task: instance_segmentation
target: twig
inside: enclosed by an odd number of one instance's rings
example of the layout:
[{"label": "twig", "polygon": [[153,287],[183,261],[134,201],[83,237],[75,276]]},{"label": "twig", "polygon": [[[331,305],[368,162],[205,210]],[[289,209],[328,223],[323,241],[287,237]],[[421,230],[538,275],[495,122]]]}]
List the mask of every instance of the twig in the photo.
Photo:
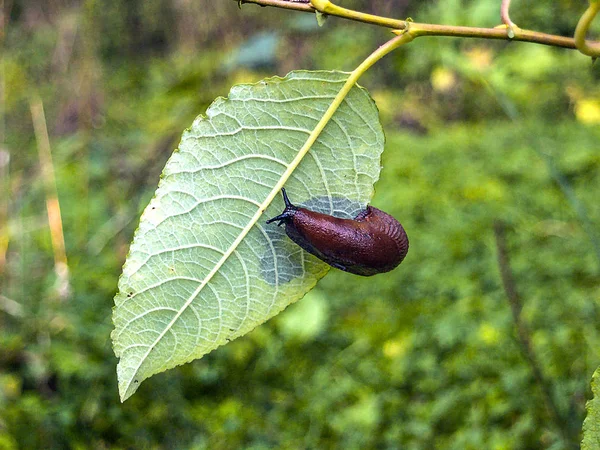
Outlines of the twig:
[{"label": "twig", "polygon": [[586,36],[592,22],[600,9],[600,0],[590,1],[590,5],[580,19],[577,25],[574,36],[576,47],[582,54],[595,58],[600,57],[600,43],[586,41]]},{"label": "twig", "polygon": [[406,28],[406,22],[402,20],[393,19],[364,13],[340,7],[329,2],[319,2],[314,0],[310,3],[300,3],[287,0],[240,0],[240,4],[256,4],[262,6],[270,6],[287,9],[308,12],[313,12],[318,11],[324,14],[335,16],[347,19],[381,26],[394,29],[402,29]]},{"label": "twig", "polygon": [[36,96],[30,100],[30,109],[36,138],[41,169],[41,174],[45,189],[47,211],[52,244],[54,254],[55,270],[57,277],[57,292],[60,298],[64,299],[68,296],[69,290],[69,275],[60,207],[56,184],[56,179],[55,175],[42,100]]},{"label": "twig", "polygon": [[238,0],[238,3],[240,6],[247,3],[252,3],[257,4],[261,6],[269,6],[282,8],[300,11],[309,12],[315,12],[314,8],[310,4],[310,2],[294,2],[287,0],[262,0],[258,1],[250,0]]},{"label": "twig", "polygon": [[311,0],[312,7],[324,14],[337,16],[352,20],[368,23],[399,30],[406,30],[408,21],[394,19],[365,13],[341,7],[328,0]]},{"label": "twig", "polygon": [[[426,36],[438,36],[508,40],[535,43],[557,47],[573,49],[577,49],[574,38],[553,35],[530,30],[522,29],[516,26],[513,27],[514,37],[510,38],[505,28],[485,28],[430,24],[405,21],[362,13],[337,6],[328,0],[311,0],[312,7],[303,3],[299,3],[282,0],[242,0],[243,3],[256,4],[262,6],[273,6],[281,8],[310,12],[317,10],[325,14],[376,25],[397,30],[397,34],[409,32],[415,37]],[[600,44],[596,42],[587,42],[587,45],[594,47]]]},{"label": "twig", "polygon": [[511,0],[502,0],[501,7],[501,16],[502,22],[506,25],[507,29],[508,37],[512,39],[515,35],[515,28],[517,28],[516,24],[514,24],[510,18],[509,12]]},{"label": "twig", "polygon": [[576,49],[575,43],[574,39],[566,37],[551,35],[534,31],[522,29],[514,29],[515,35],[511,40],[507,35],[506,30],[501,28],[487,28],[424,24],[423,23],[410,23],[410,31],[415,37],[422,36],[437,36],[492,39],[501,40],[508,40],[535,43],[557,47]]},{"label": "twig", "polygon": [[496,222],[494,225],[494,231],[498,255],[498,261],[503,287],[511,309],[513,320],[517,333],[519,345],[522,353],[529,365],[537,384],[540,388],[542,392],[545,405],[555,425],[561,432],[565,440],[569,440],[569,430],[552,395],[550,383],[543,375],[540,364],[532,347],[530,340],[530,334],[528,328],[521,318],[522,302],[518,292],[511,268],[506,240],[504,223]]}]

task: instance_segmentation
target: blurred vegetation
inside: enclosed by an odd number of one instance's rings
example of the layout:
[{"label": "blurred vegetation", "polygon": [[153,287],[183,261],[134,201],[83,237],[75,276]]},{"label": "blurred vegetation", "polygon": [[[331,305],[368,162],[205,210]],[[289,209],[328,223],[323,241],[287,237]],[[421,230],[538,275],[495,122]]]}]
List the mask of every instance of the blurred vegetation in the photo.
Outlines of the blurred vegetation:
[{"label": "blurred vegetation", "polygon": [[[299,68],[352,70],[374,47],[390,37],[385,30],[332,18],[320,29],[312,15],[246,5],[240,11],[234,1],[148,0],[50,0],[42,3],[2,0],[0,127],[0,448],[244,448],[565,449],[578,447],[591,375],[600,363],[600,207],[600,67],[576,52],[526,44],[441,38],[421,38],[383,60],[361,80],[377,99],[388,138],[374,205],[399,217],[410,235],[411,249],[405,262],[394,272],[366,280],[334,270],[304,299],[261,327],[198,361],[151,378],[126,404],[119,404],[110,339],[112,297],[140,213],[155,189],[159,174],[184,129],[219,95],[226,95],[231,85]],[[498,21],[498,1],[356,1],[342,4],[380,14],[437,23],[493,27]],[[550,3],[514,2],[513,20],[521,26],[564,35],[571,34],[584,7],[576,1],[564,0]],[[504,223],[512,269],[531,346],[544,379],[541,386],[522,350],[500,276],[493,226]],[[50,235],[62,229],[46,210],[61,213],[68,272]],[[53,163],[44,162],[44,127],[48,132]]]}]

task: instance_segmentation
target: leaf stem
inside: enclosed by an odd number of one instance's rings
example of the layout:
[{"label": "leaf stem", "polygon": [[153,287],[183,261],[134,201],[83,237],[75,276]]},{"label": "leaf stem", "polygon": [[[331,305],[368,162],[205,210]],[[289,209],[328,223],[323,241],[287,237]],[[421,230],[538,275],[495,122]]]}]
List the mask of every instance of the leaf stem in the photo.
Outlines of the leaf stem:
[{"label": "leaf stem", "polygon": [[597,1],[590,1],[590,5],[581,17],[577,25],[574,36],[574,39],[576,47],[582,54],[595,58],[600,57],[600,43],[596,42],[590,42],[586,41],[586,35],[594,18],[600,9],[600,1],[596,0]]},{"label": "leaf stem", "polygon": [[[294,159],[282,175],[279,181],[267,197],[261,206],[258,213],[262,214],[273,200],[315,142],[325,127],[357,81],[369,68],[386,55],[400,46],[413,40],[413,38],[408,32],[395,37],[379,47],[370,55],[354,70],[350,73],[348,78],[318,123],[309,136],[307,140]],[[255,223],[254,217],[251,223]]]}]

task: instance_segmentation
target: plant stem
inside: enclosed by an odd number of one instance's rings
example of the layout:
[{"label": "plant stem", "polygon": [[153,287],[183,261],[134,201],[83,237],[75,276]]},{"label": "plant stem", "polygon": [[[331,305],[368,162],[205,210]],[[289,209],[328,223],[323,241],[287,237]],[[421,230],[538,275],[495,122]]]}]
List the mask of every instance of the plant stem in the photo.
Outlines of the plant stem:
[{"label": "plant stem", "polygon": [[501,7],[501,17],[502,21],[508,29],[508,34],[507,34],[510,39],[514,38],[515,32],[515,28],[519,28],[511,21],[509,12],[511,0],[502,0]]},{"label": "plant stem", "polygon": [[406,21],[363,13],[337,6],[328,1],[312,0],[306,3],[300,3],[287,0],[239,0],[239,4],[256,4],[262,6],[270,6],[287,9],[306,12],[312,12],[319,11],[325,14],[339,17],[360,22],[372,24],[394,29],[404,29],[406,25]]},{"label": "plant stem", "polygon": [[300,163],[303,158],[308,152],[347,95],[354,86],[360,77],[374,64],[386,55],[405,43],[412,41],[413,37],[407,33],[405,33],[390,40],[381,46],[370,55],[355,69],[350,73],[348,78],[318,123],[297,155],[282,175],[280,180],[263,203],[263,207],[260,208],[261,213],[272,201],[282,188],[289,177]]},{"label": "plant stem", "polygon": [[257,0],[259,1],[251,0],[237,0],[240,6],[247,3],[252,3],[257,4],[261,6],[269,6],[300,11],[314,13],[314,8],[308,3],[292,2],[288,0]]},{"label": "plant stem", "polygon": [[405,21],[368,14],[357,11],[344,8],[334,4],[328,0],[311,0],[311,3],[314,8],[322,13],[345,18],[351,20],[378,25],[389,28],[402,30],[406,28],[407,22]]},{"label": "plant stem", "polygon": [[600,1],[596,0],[597,1],[591,1],[589,6],[580,19],[577,25],[574,36],[576,47],[579,51],[585,55],[595,58],[600,57],[600,43],[596,42],[590,42],[586,41],[586,35],[593,20],[600,9]]},{"label": "plant stem", "polygon": [[418,23],[409,23],[409,30],[415,37],[424,36],[439,36],[454,37],[475,38],[496,39],[529,42],[558,47],[575,49],[576,47],[574,39],[565,37],[547,34],[515,27],[513,30],[514,36],[512,39],[508,37],[509,30],[504,27],[498,28],[486,28],[442,25]]},{"label": "plant stem", "polygon": [[[494,28],[488,28],[457,26],[420,23],[394,19],[363,13],[338,6],[327,0],[311,0],[311,4],[292,2],[288,0],[240,0],[244,3],[250,3],[265,6],[271,6],[294,10],[309,12],[316,10],[329,15],[395,29],[397,34],[409,30],[413,37],[428,36],[439,36],[473,38],[508,40],[535,43],[557,47],[573,49],[578,49],[574,38],[555,35],[520,28],[515,25],[511,27],[506,25]],[[584,28],[586,32],[593,18],[590,11],[598,7],[598,2],[593,2],[582,18]],[[583,38],[584,48],[593,50],[595,57],[600,53],[600,42],[587,42]],[[502,7],[508,7],[510,2],[506,2]]]},{"label": "plant stem", "polygon": [[508,26],[512,26],[515,25],[510,18],[510,16],[509,12],[511,0],[502,0],[501,7],[501,18],[504,24]]}]

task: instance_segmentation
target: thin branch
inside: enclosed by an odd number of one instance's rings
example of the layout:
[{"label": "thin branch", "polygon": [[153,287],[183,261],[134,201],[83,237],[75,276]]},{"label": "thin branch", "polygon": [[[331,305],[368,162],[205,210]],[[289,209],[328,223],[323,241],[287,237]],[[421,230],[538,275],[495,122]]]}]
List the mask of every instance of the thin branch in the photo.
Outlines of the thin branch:
[{"label": "thin branch", "polygon": [[517,28],[516,24],[514,24],[510,18],[509,12],[511,0],[502,0],[501,7],[501,17],[502,21],[506,26],[508,30],[508,37],[512,39],[515,34],[515,28]]},{"label": "thin branch", "polygon": [[529,42],[552,46],[572,49],[576,49],[574,39],[570,38],[523,29],[515,28],[513,39],[508,38],[506,29],[502,28],[484,28],[442,25],[415,23],[409,23],[409,32],[416,37],[421,36],[445,36],[450,37],[481,38],[503,40],[509,39],[515,41]]},{"label": "thin branch", "polygon": [[328,1],[324,2],[317,0],[312,0],[312,4],[308,3],[300,3],[288,0],[239,0],[239,4],[256,4],[262,6],[270,6],[287,9],[308,12],[313,12],[318,11],[324,14],[335,16],[347,19],[394,29],[402,29],[406,28],[406,21],[368,14],[340,7]]},{"label": "thin branch", "polygon": [[[510,37],[506,27],[496,28],[484,28],[430,24],[413,22],[388,18],[359,12],[340,7],[327,0],[311,0],[311,5],[285,0],[241,0],[242,3],[256,4],[262,6],[273,6],[281,8],[310,12],[317,10],[325,14],[393,29],[398,34],[409,32],[415,37],[424,36],[438,36],[508,40],[535,43],[557,47],[573,49],[577,49],[574,38],[559,36],[520,28],[515,25],[513,29],[514,37]],[[591,47],[600,46],[599,42],[587,42],[586,45]],[[598,2],[592,4],[591,8]]]},{"label": "thin branch", "polygon": [[269,6],[288,9],[307,12],[315,12],[314,8],[310,4],[310,2],[295,2],[288,0],[238,0],[238,3],[240,6],[247,3],[260,5],[261,6]]},{"label": "thin branch", "polygon": [[394,19],[360,12],[341,7],[328,0],[311,0],[312,6],[321,13],[345,18],[351,20],[373,24],[397,30],[403,30],[407,28],[408,21]]},{"label": "thin branch", "polygon": [[516,286],[511,267],[505,233],[505,226],[499,222],[494,223],[494,231],[498,255],[498,261],[503,287],[510,306],[521,352],[528,363],[535,379],[542,392],[545,405],[556,427],[561,430],[564,438],[568,441],[569,430],[565,424],[568,423],[563,419],[559,408],[552,395],[550,383],[543,375],[540,364],[532,347],[528,328],[521,318],[522,302]]},{"label": "thin branch", "polygon": [[585,55],[595,58],[600,57],[600,43],[596,42],[590,42],[586,41],[586,36],[592,22],[600,9],[600,1],[596,0],[597,1],[591,1],[589,6],[580,19],[577,25],[574,36],[576,47],[579,51]]}]

